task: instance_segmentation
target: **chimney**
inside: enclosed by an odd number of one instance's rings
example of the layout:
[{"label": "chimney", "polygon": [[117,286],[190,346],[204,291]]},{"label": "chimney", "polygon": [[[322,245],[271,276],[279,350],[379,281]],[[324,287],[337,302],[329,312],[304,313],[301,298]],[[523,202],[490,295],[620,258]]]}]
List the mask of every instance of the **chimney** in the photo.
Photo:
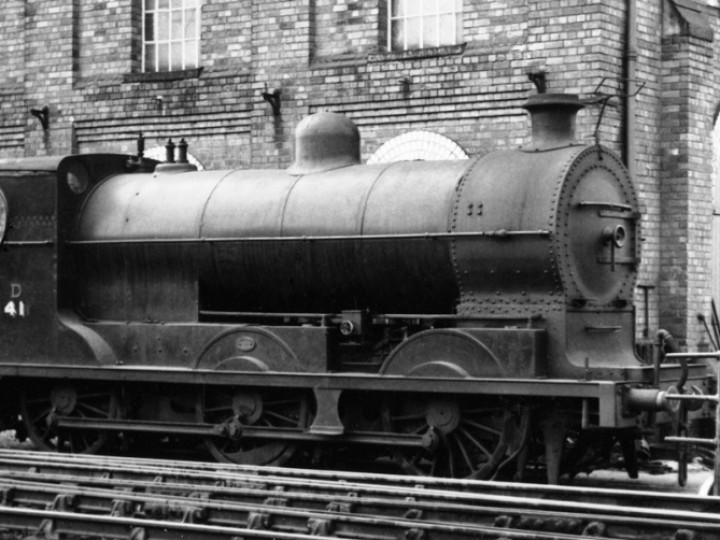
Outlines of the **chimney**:
[{"label": "chimney", "polygon": [[571,145],[575,143],[576,114],[584,106],[577,95],[569,94],[553,93],[549,94],[538,94],[531,96],[523,106],[530,113],[532,126],[532,142],[524,149],[529,150],[547,150]]}]

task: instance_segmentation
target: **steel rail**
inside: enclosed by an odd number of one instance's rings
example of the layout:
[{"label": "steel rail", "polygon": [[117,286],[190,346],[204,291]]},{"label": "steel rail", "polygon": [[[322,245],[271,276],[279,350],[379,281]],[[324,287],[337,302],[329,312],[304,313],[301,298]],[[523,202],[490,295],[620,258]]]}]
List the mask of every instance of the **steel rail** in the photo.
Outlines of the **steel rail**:
[{"label": "steel rail", "polygon": [[[267,503],[273,507],[272,512],[285,512],[284,508],[276,511],[274,507],[280,500],[293,511],[298,508],[319,512],[328,507],[353,507],[352,515],[361,509],[389,513],[397,520],[410,511],[421,511],[437,520],[448,522],[447,516],[467,515],[471,523],[485,514],[496,515],[502,513],[514,516],[533,514],[535,518],[547,513],[569,519],[602,518],[616,524],[628,525],[636,522],[674,528],[700,526],[706,524],[716,530],[720,524],[720,514],[716,513],[660,508],[650,508],[538,498],[533,497],[474,494],[469,496],[452,492],[430,493],[422,489],[398,489],[386,491],[384,497],[364,493],[361,485],[355,485],[342,496],[317,492],[318,485],[303,483],[304,491],[289,492],[268,486],[247,488],[185,484],[110,480],[99,478],[80,479],[59,475],[41,475],[37,480],[8,477],[0,479],[0,489],[11,490],[3,492],[14,501],[24,499],[45,506],[61,495],[95,497],[102,499],[144,503],[160,500],[169,507],[181,508],[183,503],[190,508],[234,509],[237,503],[242,511],[262,511]],[[52,494],[50,499],[41,495]]]},{"label": "steel rail", "polygon": [[598,523],[609,529],[633,530],[634,538],[653,538],[660,534],[674,535],[684,530],[706,535],[718,532],[718,516],[696,513],[686,520],[676,512],[670,512],[671,518],[650,517],[618,512],[618,507],[607,508],[607,514],[599,513],[596,505],[587,506],[581,511],[574,502],[575,512],[564,509],[569,504],[550,500],[550,508],[544,508],[545,501],[522,498],[496,498],[493,505],[472,505],[446,504],[432,511],[436,503],[423,503],[398,493],[396,501],[383,501],[385,506],[393,505],[399,512],[378,514],[377,504],[354,497],[324,510],[299,505],[296,499],[280,504],[277,495],[257,504],[210,500],[198,495],[175,496],[164,493],[140,493],[115,489],[95,489],[61,483],[5,481],[1,483],[5,500],[15,505],[45,508],[53,501],[61,510],[96,515],[102,511],[110,515],[131,514],[125,517],[161,518],[166,522],[200,522],[209,526],[226,526],[242,524],[247,528],[264,528],[299,534],[309,531],[365,538],[381,538],[391,530],[407,538],[414,531],[422,531],[429,540],[437,534],[452,534],[452,538],[471,538],[484,537],[501,527],[510,534],[514,527],[556,534],[586,531],[591,524]]},{"label": "steel rail", "polygon": [[[236,486],[265,484],[284,491],[294,488],[303,488],[308,482],[333,492],[361,491],[380,495],[394,489],[419,490],[418,495],[444,497],[447,492],[455,492],[455,496],[473,498],[479,494],[489,496],[520,495],[547,499],[574,500],[579,502],[602,501],[620,502],[625,505],[655,508],[670,506],[685,510],[720,513],[720,498],[700,496],[684,493],[674,493],[606,488],[596,488],[589,494],[586,487],[558,486],[427,477],[358,472],[316,470],[254,466],[212,462],[167,461],[157,459],[77,455],[0,450],[0,477],[12,471],[32,470],[36,474],[64,472],[77,478],[103,475],[114,482],[123,479],[186,483],[196,486],[207,485],[216,486],[221,485]],[[107,473],[112,467],[112,474]]]},{"label": "steel rail", "polygon": [[[190,538],[194,540],[237,539],[254,538],[281,540],[321,540],[338,539],[337,535],[303,534],[274,530],[270,531],[232,527],[226,527],[109,516],[98,516],[57,511],[0,507],[0,529],[25,533],[34,529],[39,532],[33,537],[40,537],[87,538],[88,533],[96,533],[93,537],[127,539],[177,540],[179,538]],[[497,538],[517,540],[587,540],[587,535],[537,532],[506,528],[479,528],[469,533],[468,538]],[[463,532],[462,528],[447,527],[427,528],[414,529],[403,538],[423,539],[436,537],[427,534],[428,530],[438,533],[437,538],[458,538]],[[367,540],[392,540],[394,536],[385,535],[378,537],[356,536],[349,537]]]},{"label": "steel rail", "polygon": [[240,538],[254,538],[272,540],[330,540],[331,536],[292,533],[288,532],[258,530],[236,527],[223,527],[189,523],[183,523],[124,517],[84,514],[62,511],[9,507],[0,505],[0,530],[23,532],[36,531],[34,536],[39,538],[72,537],[84,537],[94,533],[96,538],[140,539],[147,538],[154,540],[176,540],[180,538],[191,538],[195,540],[236,540]]},{"label": "steel rail", "polygon": [[[201,509],[204,515],[233,511],[249,513],[255,511],[255,519],[288,521],[295,519],[295,533],[309,526],[308,515],[323,527],[372,534],[386,532],[387,520],[397,523],[406,531],[417,530],[415,520],[408,524],[407,515],[421,516],[429,529],[423,529],[427,535],[435,525],[450,526],[455,533],[484,535],[488,532],[475,527],[483,520],[482,526],[489,527],[503,521],[509,525],[528,527],[535,522],[542,529],[550,520],[561,528],[571,528],[572,524],[602,523],[606,527],[634,528],[639,530],[672,535],[683,529],[701,532],[708,538],[720,538],[720,515],[708,512],[708,505],[704,505],[702,512],[665,508],[639,508],[626,505],[588,503],[581,500],[553,500],[529,497],[527,492],[519,491],[513,496],[505,496],[494,493],[473,493],[412,487],[405,484],[380,486],[331,480],[273,483],[253,471],[243,479],[235,477],[234,487],[244,481],[254,483],[256,487],[245,490],[233,487],[159,482],[119,482],[117,477],[80,479],[77,475],[58,475],[53,480],[32,466],[30,476],[53,482],[55,487],[47,488],[52,496],[58,497],[57,489],[75,498],[100,494],[110,501],[131,499],[153,501],[162,500],[164,505],[187,506],[190,510]],[[120,467],[129,467],[133,462],[146,469],[144,475],[165,471],[170,477],[179,473],[176,461],[168,467],[150,466],[146,460],[125,460]],[[38,483],[7,479],[2,482],[7,489],[19,489],[26,485],[26,497],[38,496],[43,489]],[[116,489],[90,488],[66,485],[73,479],[76,484],[106,484]],[[238,503],[231,497],[254,497],[254,503]],[[300,493],[288,492],[291,486],[306,490]],[[334,487],[329,499],[320,492]],[[81,465],[80,459],[71,459],[70,466]],[[275,508],[279,498],[284,500],[285,507]],[[378,515],[383,515],[377,532],[375,528]],[[48,504],[48,499],[42,497],[35,504]],[[136,493],[139,488],[152,490],[142,494]],[[128,496],[125,491],[131,488],[136,491]],[[541,491],[548,487],[532,486]],[[339,496],[336,490],[342,490],[345,495]],[[486,483],[475,483],[478,488]],[[666,505],[671,499],[663,498]]]}]

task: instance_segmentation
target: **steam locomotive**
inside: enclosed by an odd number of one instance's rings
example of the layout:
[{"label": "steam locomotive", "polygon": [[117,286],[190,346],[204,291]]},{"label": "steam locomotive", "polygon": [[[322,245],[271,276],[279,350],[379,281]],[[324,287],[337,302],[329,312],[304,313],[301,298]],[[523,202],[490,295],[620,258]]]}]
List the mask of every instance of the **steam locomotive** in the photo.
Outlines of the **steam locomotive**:
[{"label": "steam locomotive", "polygon": [[510,468],[517,477],[538,454],[552,483],[577,460],[577,453],[599,437],[621,443],[630,475],[637,471],[632,451],[640,432],[672,409],[668,397],[679,378],[701,387],[707,382],[704,366],[646,365],[635,357],[633,296],[640,256],[640,216],[635,188],[621,160],[606,147],[575,143],[575,116],[583,106],[577,95],[537,94],[525,103],[532,120],[532,140],[526,147],[490,153],[470,160],[361,165],[357,126],[337,113],[316,113],[300,123],[296,132],[296,162],[287,170],[198,171],[181,156],[162,164],[139,156],[95,155],[0,160],[0,308],[0,403],[3,427],[11,427],[43,449],[95,453],[111,445],[151,436],[203,442],[217,459],[256,465],[281,465],[295,455],[350,449],[372,456],[392,456],[408,473],[489,479]]}]

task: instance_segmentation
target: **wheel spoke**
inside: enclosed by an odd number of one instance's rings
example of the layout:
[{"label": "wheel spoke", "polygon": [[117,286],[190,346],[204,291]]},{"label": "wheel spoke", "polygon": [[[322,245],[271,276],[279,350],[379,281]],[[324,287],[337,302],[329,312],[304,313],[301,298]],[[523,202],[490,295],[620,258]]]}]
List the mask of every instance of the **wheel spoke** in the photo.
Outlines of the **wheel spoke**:
[{"label": "wheel spoke", "polygon": [[110,411],[108,410],[93,406],[87,403],[81,403],[79,402],[76,407],[76,408],[79,413],[83,410],[88,412],[95,413],[95,418],[106,418],[110,416]]},{"label": "wheel spoke", "polygon": [[[296,424],[296,420],[291,417],[272,411],[265,411],[265,418],[272,418],[280,421],[280,423],[285,423],[288,425],[292,426]],[[270,425],[278,425],[272,423]]]},{"label": "wheel spoke", "polygon": [[206,407],[204,410],[206,414],[210,414],[222,412],[226,411],[229,413],[228,416],[234,416],[234,413],[232,405],[222,404],[224,405],[220,405],[213,407]]},{"label": "wheel spoke", "polygon": [[501,431],[495,428],[469,420],[464,418],[463,423],[471,426],[479,430],[487,432],[497,436],[499,436],[503,433]]},{"label": "wheel spoke", "polygon": [[40,421],[44,419],[49,415],[51,411],[51,407],[47,407],[47,408],[42,410],[36,415],[29,420],[30,425],[37,425]]},{"label": "wheel spoke", "polygon": [[460,451],[469,471],[474,471],[474,464],[460,438],[456,436],[453,439],[457,445]]},{"label": "wheel spoke", "polygon": [[448,467],[449,475],[452,479],[456,477],[455,469],[454,454],[451,444],[448,444],[448,441],[446,440],[445,448],[446,448],[448,460]]},{"label": "wheel spoke", "polygon": [[484,406],[479,408],[469,409],[463,409],[464,414],[468,416],[477,416],[485,418],[497,413],[497,407]]},{"label": "wheel spoke", "polygon": [[460,426],[459,432],[463,434],[466,438],[470,440],[470,442],[484,454],[489,457],[493,454],[479,441],[474,437],[466,430]]},{"label": "wheel spoke", "polygon": [[438,457],[433,457],[431,460],[431,465],[429,475],[431,476],[435,476],[436,474],[437,467],[438,461]]},{"label": "wheel spoke", "polygon": [[419,434],[427,432],[429,430],[429,426],[426,424],[424,424],[419,426],[415,429],[410,432],[411,435],[419,435]]}]

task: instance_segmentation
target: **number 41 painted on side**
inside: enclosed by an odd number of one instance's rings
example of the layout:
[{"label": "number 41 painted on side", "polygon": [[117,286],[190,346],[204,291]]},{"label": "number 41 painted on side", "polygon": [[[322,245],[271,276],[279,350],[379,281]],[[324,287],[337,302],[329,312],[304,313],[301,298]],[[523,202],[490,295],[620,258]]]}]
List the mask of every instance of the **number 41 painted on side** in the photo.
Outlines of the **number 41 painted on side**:
[{"label": "number 41 painted on side", "polygon": [[26,309],[25,303],[22,301],[16,302],[12,300],[8,302],[4,308],[4,313],[12,317],[23,317],[27,316],[28,312]]},{"label": "number 41 painted on side", "polygon": [[22,293],[22,285],[18,283],[11,283],[10,290],[10,295],[11,299],[5,306],[3,312],[11,317],[23,317],[27,316],[29,311],[26,307],[24,302],[18,299]]}]

